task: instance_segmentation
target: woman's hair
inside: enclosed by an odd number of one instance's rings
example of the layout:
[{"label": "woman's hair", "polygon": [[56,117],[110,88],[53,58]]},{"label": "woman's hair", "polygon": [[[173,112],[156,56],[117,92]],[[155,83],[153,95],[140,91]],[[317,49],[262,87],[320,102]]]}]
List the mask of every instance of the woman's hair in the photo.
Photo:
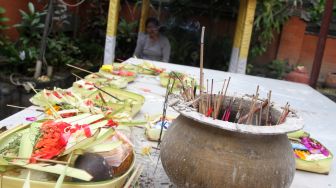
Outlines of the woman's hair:
[{"label": "woman's hair", "polygon": [[151,23],[158,27],[160,26],[159,22],[156,18],[152,17],[149,17],[146,21],[145,26],[147,27],[149,23]]}]

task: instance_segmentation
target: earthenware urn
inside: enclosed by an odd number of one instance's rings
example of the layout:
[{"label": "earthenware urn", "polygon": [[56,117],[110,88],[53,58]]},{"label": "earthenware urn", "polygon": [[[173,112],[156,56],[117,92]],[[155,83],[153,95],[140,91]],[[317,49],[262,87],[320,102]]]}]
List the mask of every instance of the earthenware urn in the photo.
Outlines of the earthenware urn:
[{"label": "earthenware urn", "polygon": [[[164,169],[172,182],[179,187],[222,188],[286,188],[290,187],[294,176],[295,168],[295,160],[291,145],[287,137],[286,133],[298,130],[303,127],[303,121],[295,114],[291,114],[284,123],[274,126],[260,126],[239,124],[213,119],[205,116],[180,104],[178,104],[172,107],[180,113],[180,114],[167,131],[163,139],[161,147],[161,158]],[[275,107],[271,109],[273,119],[277,119],[281,114],[281,109]]]}]

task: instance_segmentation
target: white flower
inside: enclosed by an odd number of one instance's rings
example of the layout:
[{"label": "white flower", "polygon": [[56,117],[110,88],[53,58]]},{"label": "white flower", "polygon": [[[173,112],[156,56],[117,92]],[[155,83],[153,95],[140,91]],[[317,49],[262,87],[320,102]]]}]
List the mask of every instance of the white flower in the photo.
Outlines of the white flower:
[{"label": "white flower", "polygon": [[23,61],[26,57],[25,51],[21,51],[19,55],[19,58]]}]

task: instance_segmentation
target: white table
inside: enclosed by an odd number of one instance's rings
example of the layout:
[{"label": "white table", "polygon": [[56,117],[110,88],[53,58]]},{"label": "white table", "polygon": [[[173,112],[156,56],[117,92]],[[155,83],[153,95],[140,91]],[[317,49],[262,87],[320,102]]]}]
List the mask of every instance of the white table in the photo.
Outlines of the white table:
[{"label": "white table", "polygon": [[[336,115],[336,104],[332,101],[307,85],[284,81],[245,75],[224,72],[220,71],[204,69],[205,79],[214,79],[214,86],[218,91],[222,86],[223,80],[231,77],[231,82],[228,91],[229,95],[240,94],[251,94],[255,92],[257,85],[260,85],[260,96],[266,98],[268,90],[272,90],[272,100],[278,104],[283,105],[287,102],[291,103],[291,107],[297,110],[299,115],[304,118],[305,124],[304,130],[310,133],[312,137],[320,141],[335,154],[336,148],[336,127],[334,123]],[[127,89],[136,92],[145,96],[146,101],[142,109],[135,118],[142,119],[145,114],[158,114],[162,113],[162,108],[164,99],[165,89],[159,85],[159,78],[152,76],[139,76],[133,83],[129,84]],[[336,188],[336,164],[334,161],[332,169],[329,175],[322,175],[300,171],[296,171],[292,187],[295,188],[317,188],[332,187]],[[27,109],[5,119],[0,122],[0,127],[9,125],[14,126],[20,123],[26,122],[25,117],[34,115],[38,116],[39,112]],[[157,66],[166,68],[168,70],[174,70],[184,72],[198,77],[199,73],[199,68],[159,62],[154,62]],[[160,164],[154,177],[155,183],[152,184],[156,187],[168,187],[169,185],[160,183],[163,181],[165,184],[168,180]],[[142,163],[149,162],[143,172],[149,174],[156,164],[138,155]],[[143,130],[138,130],[135,135],[137,142],[135,145],[143,145],[147,144],[143,137]],[[139,64],[144,60],[131,58],[125,62],[135,64]],[[169,109],[167,114],[175,114],[173,110]],[[150,92],[143,90],[150,89]]]},{"label": "white table", "polygon": [[[240,94],[251,94],[255,93],[257,85],[259,85],[260,96],[266,98],[268,90],[272,90],[272,101],[279,105],[284,106],[288,102],[298,113],[304,120],[305,124],[304,130],[310,133],[312,137],[322,142],[334,154],[336,150],[336,104],[328,98],[318,92],[307,85],[280,80],[231,73],[220,71],[205,69],[204,71],[205,79],[214,79],[214,88],[221,89],[224,79],[231,77],[231,82],[228,90],[229,95]],[[323,175],[299,171],[296,172],[292,186],[294,188],[322,188],[329,187],[336,188],[336,162],[334,161],[329,175]],[[165,89],[159,86],[159,81],[146,77],[137,82],[130,84],[130,87],[145,87],[150,88],[155,92],[164,95]],[[159,62],[153,62],[157,66],[166,68],[168,70],[172,70],[181,71],[199,77],[199,68]],[[145,105],[141,112],[150,114],[154,112],[158,113],[157,109],[162,107],[163,97],[161,101],[146,101]],[[125,62],[135,64],[143,63],[143,60],[131,58]],[[151,96],[145,95],[147,98]]]}]

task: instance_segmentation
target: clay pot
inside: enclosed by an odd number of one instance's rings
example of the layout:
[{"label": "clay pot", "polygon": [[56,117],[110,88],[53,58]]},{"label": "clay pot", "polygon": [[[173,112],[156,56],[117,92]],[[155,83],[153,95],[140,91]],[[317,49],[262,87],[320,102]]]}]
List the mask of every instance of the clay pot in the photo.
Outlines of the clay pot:
[{"label": "clay pot", "polygon": [[330,72],[332,73],[328,73],[326,77],[325,84],[325,86],[333,88],[336,88],[336,72]]},{"label": "clay pot", "polygon": [[[283,124],[276,126],[260,126],[237,124],[208,118],[193,111],[174,108],[181,113],[169,128],[166,133],[161,146],[161,159],[164,168],[171,181],[179,187],[208,187],[214,188],[218,187],[243,188],[262,188],[266,187],[279,188],[286,188],[290,187],[294,176],[295,168],[295,161],[293,151],[285,132],[289,132],[301,129],[303,125],[302,120],[296,116],[288,117]],[[275,119],[280,116],[282,110],[278,109],[271,109]],[[233,109],[237,109],[236,105]]]},{"label": "clay pot", "polygon": [[307,84],[309,84],[310,77],[309,76],[308,72],[305,67],[301,66],[298,66],[298,67],[286,75],[285,80],[295,82]]}]

